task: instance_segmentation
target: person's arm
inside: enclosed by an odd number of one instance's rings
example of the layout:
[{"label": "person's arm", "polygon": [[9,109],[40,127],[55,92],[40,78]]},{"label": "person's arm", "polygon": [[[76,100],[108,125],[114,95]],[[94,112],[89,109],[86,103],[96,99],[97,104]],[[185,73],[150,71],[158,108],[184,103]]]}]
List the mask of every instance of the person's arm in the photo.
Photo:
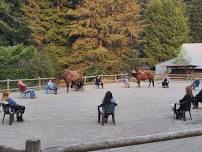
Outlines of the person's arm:
[{"label": "person's arm", "polygon": [[180,104],[184,102],[186,99],[187,98],[186,95],[181,99],[179,101]]},{"label": "person's arm", "polygon": [[111,100],[112,104],[113,102],[116,107],[117,105],[116,100],[113,98]]},{"label": "person's arm", "polygon": [[18,105],[13,99],[9,98],[8,97],[7,101],[9,104],[9,105],[13,106],[17,106]]},{"label": "person's arm", "polygon": [[181,99],[180,105],[182,105],[190,101],[191,100],[193,100],[193,97],[187,95],[186,94],[182,100]]}]

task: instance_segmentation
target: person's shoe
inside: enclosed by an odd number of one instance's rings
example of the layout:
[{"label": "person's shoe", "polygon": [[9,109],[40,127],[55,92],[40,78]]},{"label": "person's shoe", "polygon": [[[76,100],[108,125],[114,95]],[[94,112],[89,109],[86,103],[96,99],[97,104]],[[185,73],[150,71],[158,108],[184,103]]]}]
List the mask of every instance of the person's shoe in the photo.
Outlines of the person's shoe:
[{"label": "person's shoe", "polygon": [[17,122],[19,122],[23,121],[23,118],[21,116],[17,116]]}]

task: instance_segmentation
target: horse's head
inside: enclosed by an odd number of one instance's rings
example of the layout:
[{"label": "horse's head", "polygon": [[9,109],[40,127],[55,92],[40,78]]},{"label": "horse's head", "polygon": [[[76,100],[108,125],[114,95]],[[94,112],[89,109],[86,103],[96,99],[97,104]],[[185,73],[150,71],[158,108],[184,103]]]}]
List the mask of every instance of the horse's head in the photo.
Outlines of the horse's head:
[{"label": "horse's head", "polygon": [[133,77],[137,78],[138,72],[132,72],[131,71],[130,76]]},{"label": "horse's head", "polygon": [[56,84],[58,85],[59,81],[62,79],[63,79],[62,73],[57,73],[59,74],[56,74],[54,79],[53,79]]}]

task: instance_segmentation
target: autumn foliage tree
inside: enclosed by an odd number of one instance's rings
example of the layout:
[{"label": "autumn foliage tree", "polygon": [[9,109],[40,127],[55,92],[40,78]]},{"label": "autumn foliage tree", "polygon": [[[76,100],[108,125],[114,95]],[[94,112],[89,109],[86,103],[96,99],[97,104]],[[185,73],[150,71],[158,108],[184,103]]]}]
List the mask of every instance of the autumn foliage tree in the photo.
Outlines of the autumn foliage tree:
[{"label": "autumn foliage tree", "polygon": [[67,27],[69,35],[69,41],[71,44],[71,50],[67,57],[62,60],[64,67],[76,68],[80,68],[87,72],[89,71],[93,71],[93,69],[98,69],[105,73],[109,72],[111,73],[119,71],[119,64],[123,62],[122,58],[122,54],[132,49],[137,41],[139,32],[141,31],[140,15],[139,14],[140,11],[139,6],[134,0],[86,0],[78,6],[75,10],[72,9],[67,12],[68,16],[73,20],[71,25]]}]

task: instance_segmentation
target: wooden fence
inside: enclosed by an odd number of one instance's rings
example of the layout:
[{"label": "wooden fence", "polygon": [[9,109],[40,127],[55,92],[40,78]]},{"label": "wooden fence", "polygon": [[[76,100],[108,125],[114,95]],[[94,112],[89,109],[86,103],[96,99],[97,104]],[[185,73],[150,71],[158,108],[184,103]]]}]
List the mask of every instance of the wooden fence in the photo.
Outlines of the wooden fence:
[{"label": "wooden fence", "polygon": [[[13,80],[9,79],[5,80],[0,80],[0,91],[7,90],[18,90],[17,86],[18,81],[21,80],[26,83],[29,87],[29,88],[33,88],[39,90],[43,89],[47,84],[48,80],[53,79],[55,78],[43,78],[37,77],[39,78],[27,79],[19,79]],[[113,75],[100,75],[103,81],[103,82],[107,83],[116,82],[122,81],[125,74],[117,74]],[[96,76],[87,76],[85,77],[84,78],[84,84],[94,84],[94,78],[95,80]],[[61,86],[64,86],[65,84],[63,80],[59,82],[60,87]]]},{"label": "wooden fence", "polygon": [[[49,80],[54,78],[43,78],[37,77],[39,78],[27,79],[20,79],[21,80],[25,82],[29,87],[29,88],[33,88],[39,90],[43,89],[46,85],[48,81]],[[0,91],[7,89],[8,90],[18,90],[17,85],[19,79],[16,80],[6,79],[8,80],[0,80]],[[184,80],[192,80],[196,78],[197,76],[201,81],[202,79],[202,74],[170,74],[168,75],[171,79]],[[100,75],[103,81],[103,82],[108,83],[115,82],[119,82],[123,81],[123,76],[124,78],[125,74],[115,74],[113,75]],[[94,78],[95,80],[96,76],[87,76],[85,77],[84,78],[84,84],[94,84]],[[155,80],[162,80],[163,76],[164,75],[155,75]],[[62,81],[58,84],[61,86],[63,86],[65,85],[64,81]]]},{"label": "wooden fence", "polygon": [[20,150],[9,148],[4,146],[0,146],[0,152],[50,152],[48,151],[55,152],[82,152],[100,150],[129,146],[139,145],[143,144],[159,142],[173,140],[186,138],[191,137],[201,136],[202,134],[202,129],[197,129],[195,130],[190,130],[178,132],[174,132],[158,134],[148,135],[144,136],[140,136],[129,138],[112,140],[108,141],[104,141],[93,143],[81,144],[75,145],[71,145],[62,147],[52,148],[54,147],[49,148],[41,149],[41,144],[40,140],[34,139],[28,140],[26,141],[25,150]]}]

